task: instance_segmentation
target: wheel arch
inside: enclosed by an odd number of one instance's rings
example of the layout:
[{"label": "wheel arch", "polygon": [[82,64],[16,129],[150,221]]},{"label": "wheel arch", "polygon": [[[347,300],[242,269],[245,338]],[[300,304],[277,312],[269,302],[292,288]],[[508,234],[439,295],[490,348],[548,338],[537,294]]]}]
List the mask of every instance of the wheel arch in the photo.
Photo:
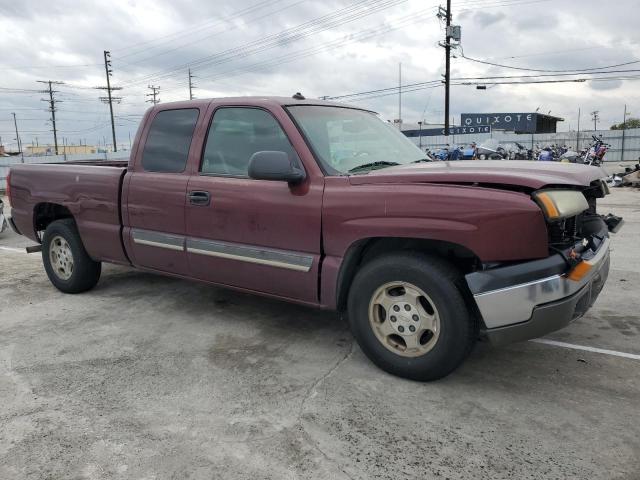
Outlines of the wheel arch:
[{"label": "wheel arch", "polygon": [[42,240],[39,232],[40,232],[46,229],[48,225],[57,220],[69,218],[75,220],[73,215],[69,209],[63,205],[51,202],[42,202],[35,205],[33,212],[33,225],[34,231],[40,244]]},{"label": "wheel arch", "polygon": [[393,237],[372,237],[359,240],[350,245],[345,254],[338,273],[336,289],[336,306],[338,311],[346,310],[347,300],[351,284],[359,267],[376,257],[393,252],[413,250],[439,256],[454,264],[463,273],[469,273],[481,264],[480,258],[473,251],[462,245],[448,241],[419,238]]}]

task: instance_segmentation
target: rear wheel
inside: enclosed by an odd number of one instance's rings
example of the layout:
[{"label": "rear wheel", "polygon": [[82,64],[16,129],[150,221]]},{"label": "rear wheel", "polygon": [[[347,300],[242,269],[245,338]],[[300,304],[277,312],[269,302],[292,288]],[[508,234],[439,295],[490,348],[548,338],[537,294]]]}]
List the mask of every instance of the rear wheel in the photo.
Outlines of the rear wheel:
[{"label": "rear wheel", "polygon": [[72,219],[61,219],[53,222],[46,228],[43,239],[42,257],[46,273],[54,286],[65,293],[80,293],[91,289],[97,284],[101,273],[101,263],[93,261],[86,252],[74,222]]},{"label": "rear wheel", "polygon": [[477,336],[475,320],[469,312],[463,296],[457,285],[462,278],[457,269],[442,259],[417,252],[407,252],[380,257],[368,263],[357,273],[349,293],[348,306],[348,317],[353,334],[364,352],[374,363],[387,372],[403,377],[423,381],[435,380],[447,375],[460,365],[471,349]]}]

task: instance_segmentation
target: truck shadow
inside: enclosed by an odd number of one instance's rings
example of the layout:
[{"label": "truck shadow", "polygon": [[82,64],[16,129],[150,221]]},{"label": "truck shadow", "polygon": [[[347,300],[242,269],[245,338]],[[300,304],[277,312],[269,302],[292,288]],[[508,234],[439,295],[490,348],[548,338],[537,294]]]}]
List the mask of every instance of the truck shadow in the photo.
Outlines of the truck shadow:
[{"label": "truck shadow", "polygon": [[222,317],[245,324],[246,328],[254,328],[280,330],[286,334],[306,332],[312,336],[322,331],[330,330],[343,332],[343,336],[351,336],[347,322],[335,312],[322,310],[271,298],[204,283],[139,271],[124,267],[107,266],[97,287],[92,293],[101,297],[120,298],[132,298],[136,301],[142,301],[166,314],[175,315],[193,321],[214,325]]},{"label": "truck shadow", "polygon": [[[302,355],[307,348],[324,349],[329,355],[340,354],[353,339],[346,319],[335,313],[202,283],[143,272],[121,267],[107,266],[99,285],[91,294],[119,301],[138,302],[148,309],[157,311],[159,315],[171,317],[175,321],[183,322],[215,333],[216,343],[211,345],[210,360],[222,361],[228,351],[232,351],[234,359],[269,343],[270,355],[280,355],[279,349],[294,349],[287,356],[293,361],[292,355]],[[529,342],[523,342],[500,348],[479,341],[469,356],[459,369],[445,379],[425,385],[443,385],[482,384],[482,388],[510,389],[524,394],[532,381],[544,383],[561,384],[565,375],[586,375],[591,367],[558,350]],[[406,382],[378,370],[356,346],[356,353],[350,361],[357,363],[356,368],[392,381]],[[249,333],[237,338],[228,333],[230,326]],[[258,356],[266,359],[267,350]]]}]

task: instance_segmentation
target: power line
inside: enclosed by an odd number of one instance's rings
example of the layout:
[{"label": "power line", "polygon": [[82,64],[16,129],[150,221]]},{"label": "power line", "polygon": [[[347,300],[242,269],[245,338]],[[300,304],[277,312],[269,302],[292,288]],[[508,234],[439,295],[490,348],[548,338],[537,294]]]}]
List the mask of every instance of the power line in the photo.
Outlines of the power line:
[{"label": "power line", "polygon": [[279,46],[285,45],[309,36],[364,17],[402,3],[407,0],[362,0],[344,8],[303,23],[295,27],[289,28],[275,34],[268,35],[248,43],[203,57],[199,59],[146,75],[138,79],[125,83],[126,86],[147,82],[153,79],[159,79],[169,77],[189,67],[218,64],[231,61],[235,58],[253,54]]},{"label": "power line", "polygon": [[[142,52],[156,48],[159,45],[166,43],[174,42],[176,38],[183,36],[188,36],[192,35],[198,31],[210,28],[219,24],[223,24],[252,12],[258,10],[271,3],[278,3],[271,0],[264,0],[252,6],[240,10],[223,19],[207,20],[199,26],[193,25],[186,29],[181,30],[152,39],[136,43],[120,49],[116,50],[116,52],[127,50],[134,50],[122,56],[118,55],[119,59],[137,55]],[[155,42],[156,45],[150,47],[136,48],[143,45],[147,45]]]},{"label": "power line", "polygon": [[[384,92],[391,90],[396,90],[397,92],[398,87],[388,87],[388,88],[372,90],[336,96],[329,96],[323,97],[330,100],[336,100],[343,99],[351,97]],[[405,89],[417,86],[423,86],[429,84],[439,84],[442,82],[439,80],[433,80],[433,81],[413,83],[411,84],[405,84],[401,86],[404,90]]]},{"label": "power line", "polygon": [[16,65],[18,66],[12,65],[7,65],[2,68],[14,70],[31,69],[49,69],[72,68],[79,68],[100,66],[102,64],[70,64],[66,65]]},{"label": "power line", "polygon": [[495,63],[466,56],[462,50],[461,52],[461,57],[470,61],[483,64],[516,70],[538,72],[564,73],[571,72],[582,72],[603,70],[640,63],[640,60],[630,61],[622,63],[600,67],[586,68],[566,69],[560,70],[538,69],[522,67],[518,67]]},{"label": "power line", "polygon": [[[137,60],[136,63],[145,62],[151,59],[166,55],[177,50],[199,43],[205,40],[236,29],[240,26],[235,22],[231,27],[202,36],[192,41],[180,44],[174,46],[172,41],[172,48],[151,55]],[[251,20],[252,23],[285,10],[293,7],[308,0],[300,0],[296,2]],[[126,58],[130,56],[136,56],[147,50],[153,50],[159,46],[153,46],[141,50],[138,52],[130,53],[119,58]],[[197,32],[193,32],[191,29],[185,34],[182,35],[190,35]],[[221,20],[216,23],[223,24],[225,20]],[[237,17],[230,17],[227,21],[232,20]]]},{"label": "power line", "polygon": [[279,66],[285,63],[291,62],[337,48],[342,48],[347,45],[361,41],[396,30],[404,26],[420,21],[428,15],[431,15],[432,8],[423,11],[414,13],[398,19],[395,24],[390,24],[386,22],[378,26],[373,29],[363,30],[350,34],[338,39],[277,57],[273,57],[247,66],[233,69],[222,72],[212,77],[208,77],[208,80],[216,81],[234,76],[245,74],[265,69],[274,66]]}]

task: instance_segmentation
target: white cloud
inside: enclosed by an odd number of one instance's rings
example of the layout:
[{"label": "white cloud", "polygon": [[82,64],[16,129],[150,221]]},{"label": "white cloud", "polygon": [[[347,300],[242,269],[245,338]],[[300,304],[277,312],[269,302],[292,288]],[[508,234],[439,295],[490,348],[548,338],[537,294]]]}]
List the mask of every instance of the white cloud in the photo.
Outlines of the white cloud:
[{"label": "white cloud", "polygon": [[[110,0],[83,1],[0,0],[0,18],[5,34],[0,37],[3,65],[0,87],[41,90],[36,80],[62,80],[68,85],[59,87],[59,131],[70,142],[96,142],[109,134],[108,108],[98,101],[99,92],[88,87],[104,85],[103,49],[111,50],[115,85],[122,85],[123,103],[115,106],[120,140],[135,132],[137,116],[144,112],[148,82],[161,86],[161,101],[181,100],[187,97],[187,66],[191,63],[199,97],[259,94],[290,95],[299,90],[309,97],[380,89],[397,85],[399,61],[403,66],[403,84],[438,80],[444,69],[444,50],[436,45],[445,35],[435,15],[439,1],[407,0],[391,8],[294,39],[273,38],[273,48],[257,49],[267,37],[357,3],[352,0],[311,1],[287,0],[268,2],[257,0],[175,2],[167,0]],[[501,2],[464,3],[464,9],[453,2],[454,22],[462,25],[464,50],[470,56],[516,66],[549,69],[585,68],[620,63],[638,58],[637,1],[620,0],[603,15],[602,3],[594,0],[535,1],[503,6],[516,0]],[[528,111],[539,106],[567,119],[566,127],[581,105],[584,112],[598,107],[603,118],[616,118],[624,103],[638,102],[634,80],[625,81],[527,85],[499,85],[482,92],[473,86],[452,87],[452,112],[458,121],[461,111]],[[13,137],[11,111],[17,113],[24,143],[51,141],[47,113],[40,92],[9,93],[0,90],[0,133],[5,143]],[[403,118],[409,123],[424,117],[431,122],[440,122],[443,114],[442,87],[403,94]],[[481,65],[457,57],[451,64],[454,78],[528,73]],[[357,103],[380,112],[383,118],[397,118],[397,96],[391,95]],[[623,68],[640,69],[640,63]]]}]

